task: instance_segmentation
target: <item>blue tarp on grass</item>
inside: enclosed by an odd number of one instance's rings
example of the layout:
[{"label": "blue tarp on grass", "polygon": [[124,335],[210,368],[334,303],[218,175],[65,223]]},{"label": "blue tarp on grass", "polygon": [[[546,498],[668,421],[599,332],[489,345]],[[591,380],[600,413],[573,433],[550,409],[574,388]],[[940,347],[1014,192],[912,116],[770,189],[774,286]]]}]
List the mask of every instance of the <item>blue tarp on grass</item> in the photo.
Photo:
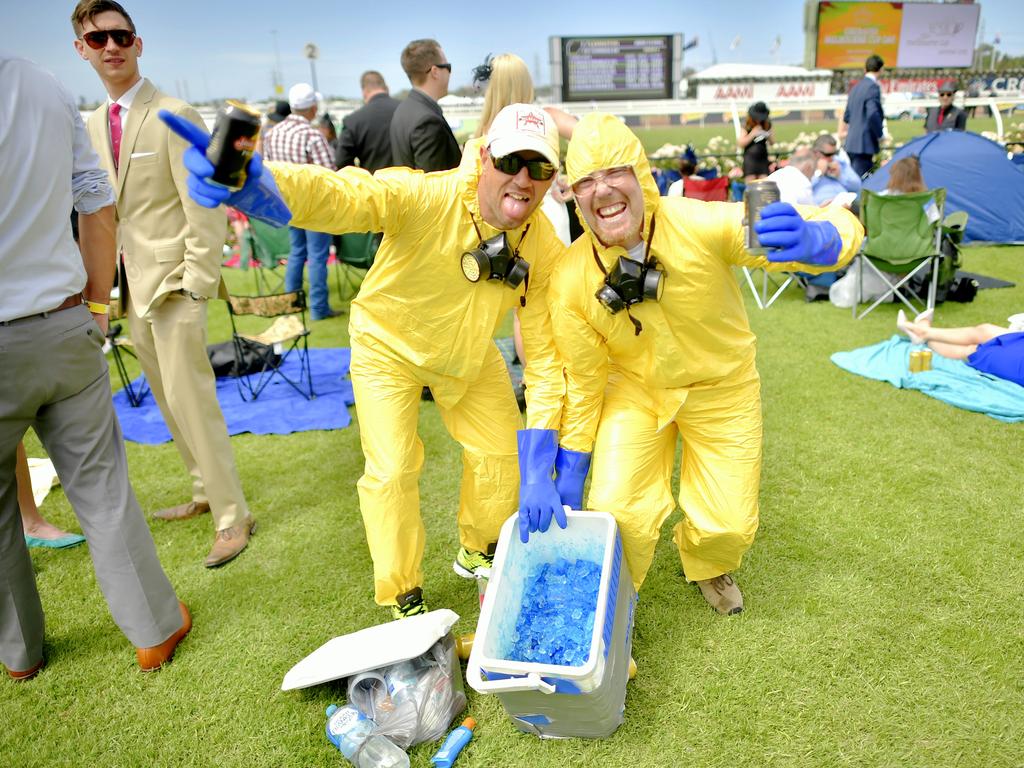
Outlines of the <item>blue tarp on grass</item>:
[{"label": "blue tarp on grass", "polygon": [[[217,378],[217,395],[230,435],[248,432],[255,434],[287,434],[298,431],[339,429],[349,426],[351,420],[347,407],[355,403],[348,374],[351,350],[347,348],[309,349],[311,371],[316,398],[308,401],[286,382],[276,376],[255,401],[245,401],[240,397],[236,378]],[[171,437],[149,388],[138,409],[131,406],[123,389],[112,396],[125,439],[144,444],[156,444],[170,441]],[[293,352],[281,370],[296,382],[299,376],[298,353]]]},{"label": "blue tarp on grass", "polygon": [[965,410],[983,413],[993,418],[1007,422],[1024,422],[1024,388],[1012,382],[977,371],[962,361],[944,358],[933,352],[932,370],[918,373],[909,373],[909,355],[913,345],[904,337],[895,334],[890,340],[848,352],[837,352],[831,356],[831,361],[845,370],[868,378],[887,382],[899,388],[916,390]]}]

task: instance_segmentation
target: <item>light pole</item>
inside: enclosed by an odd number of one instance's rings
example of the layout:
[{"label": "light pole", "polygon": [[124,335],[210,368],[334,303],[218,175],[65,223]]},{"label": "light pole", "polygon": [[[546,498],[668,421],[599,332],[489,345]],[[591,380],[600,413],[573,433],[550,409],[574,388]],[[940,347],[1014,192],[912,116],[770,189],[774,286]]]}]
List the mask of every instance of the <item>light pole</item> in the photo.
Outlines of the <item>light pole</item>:
[{"label": "light pole", "polygon": [[304,55],[310,60],[311,75],[313,90],[318,92],[317,78],[316,76],[315,61],[318,57],[318,47],[313,43],[307,43],[304,48]]},{"label": "light pole", "polygon": [[281,63],[277,37],[277,30],[271,30],[273,41],[276,65],[273,75],[273,84],[275,96],[282,96],[284,91],[282,81],[283,77],[281,67]]}]

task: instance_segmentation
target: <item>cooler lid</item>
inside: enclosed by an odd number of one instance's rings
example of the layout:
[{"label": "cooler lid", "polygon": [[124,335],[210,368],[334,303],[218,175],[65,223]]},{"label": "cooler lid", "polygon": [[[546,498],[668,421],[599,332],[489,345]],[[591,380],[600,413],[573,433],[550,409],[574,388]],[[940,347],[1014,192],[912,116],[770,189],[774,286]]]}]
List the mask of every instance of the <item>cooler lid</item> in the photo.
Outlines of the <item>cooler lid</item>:
[{"label": "cooler lid", "polygon": [[456,613],[448,609],[438,609],[419,615],[370,627],[330,640],[293,666],[284,677],[281,690],[289,690],[305,688],[397,663],[420,655],[428,651],[432,645],[447,634],[460,618]]}]

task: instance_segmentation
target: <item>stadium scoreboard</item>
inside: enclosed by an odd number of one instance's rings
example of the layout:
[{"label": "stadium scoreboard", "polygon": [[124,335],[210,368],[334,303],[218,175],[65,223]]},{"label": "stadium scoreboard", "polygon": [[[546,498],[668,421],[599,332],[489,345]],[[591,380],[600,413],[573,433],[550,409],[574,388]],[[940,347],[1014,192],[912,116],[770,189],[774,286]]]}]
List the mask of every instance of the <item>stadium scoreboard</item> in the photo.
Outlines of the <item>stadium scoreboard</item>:
[{"label": "stadium scoreboard", "polygon": [[605,36],[593,37],[553,37],[549,40],[552,69],[552,85],[560,90],[562,102],[652,99],[668,99],[677,97],[682,55],[682,34],[664,35]]}]

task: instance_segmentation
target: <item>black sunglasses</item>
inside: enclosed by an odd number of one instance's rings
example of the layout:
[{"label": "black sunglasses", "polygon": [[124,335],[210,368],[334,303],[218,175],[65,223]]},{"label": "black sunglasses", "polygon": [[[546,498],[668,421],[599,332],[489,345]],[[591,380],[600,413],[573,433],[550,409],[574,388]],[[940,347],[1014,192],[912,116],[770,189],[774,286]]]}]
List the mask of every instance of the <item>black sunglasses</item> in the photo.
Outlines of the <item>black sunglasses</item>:
[{"label": "black sunglasses", "polygon": [[528,175],[533,180],[544,181],[550,180],[555,174],[557,169],[553,164],[545,160],[528,160],[516,154],[510,154],[503,157],[497,157],[491,156],[492,162],[495,168],[502,173],[511,176],[516,176],[525,165]]},{"label": "black sunglasses", "polygon": [[449,62],[441,63],[433,65],[438,68],[447,70],[450,73],[452,70],[452,64]]},{"label": "black sunglasses", "polygon": [[113,40],[116,46],[120,48],[126,48],[132,46],[136,39],[136,34],[129,30],[119,29],[117,30],[99,30],[87,32],[82,35],[82,38],[91,49],[100,50],[106,47],[109,38]]},{"label": "black sunglasses", "polygon": [[827,152],[818,149],[819,154],[827,158],[835,157],[838,153],[838,150]]},{"label": "black sunglasses", "polygon": [[939,96],[952,96],[955,94],[952,92],[939,92]]}]

